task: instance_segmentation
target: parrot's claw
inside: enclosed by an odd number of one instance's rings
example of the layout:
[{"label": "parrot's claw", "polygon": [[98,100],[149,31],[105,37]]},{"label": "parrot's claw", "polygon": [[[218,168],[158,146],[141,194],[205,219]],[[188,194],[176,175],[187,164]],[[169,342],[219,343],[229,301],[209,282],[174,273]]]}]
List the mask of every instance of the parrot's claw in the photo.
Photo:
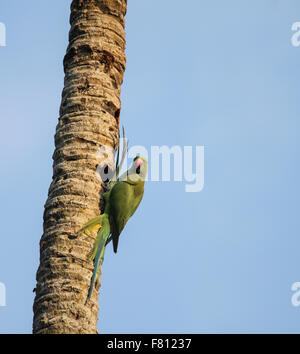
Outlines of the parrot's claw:
[{"label": "parrot's claw", "polygon": [[91,234],[95,229],[99,229],[101,225],[101,216],[98,216],[90,220],[78,231],[77,235],[80,236],[81,234],[89,232]]}]

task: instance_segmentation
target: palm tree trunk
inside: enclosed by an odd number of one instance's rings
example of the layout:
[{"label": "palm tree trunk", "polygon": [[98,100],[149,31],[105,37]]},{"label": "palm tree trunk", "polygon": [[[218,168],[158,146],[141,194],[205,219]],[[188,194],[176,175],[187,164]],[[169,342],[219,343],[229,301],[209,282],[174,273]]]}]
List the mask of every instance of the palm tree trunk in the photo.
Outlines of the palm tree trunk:
[{"label": "palm tree trunk", "polygon": [[69,43],[64,61],[65,79],[59,120],[56,130],[53,175],[44,212],[44,231],[40,243],[40,264],[37,274],[36,294],[34,308],[33,333],[97,333],[98,301],[99,292],[95,290],[89,303],[85,305],[93,268],[92,264],[87,262],[87,256],[93,245],[94,237],[85,235],[77,237],[76,232],[91,218],[100,214],[101,184],[96,174],[96,168],[103,160],[103,156],[96,154],[101,146],[113,145],[112,135],[118,138],[118,130],[120,110],[120,89],[126,64],[125,49],[125,34],[124,29],[127,0],[73,0],[71,8]]}]

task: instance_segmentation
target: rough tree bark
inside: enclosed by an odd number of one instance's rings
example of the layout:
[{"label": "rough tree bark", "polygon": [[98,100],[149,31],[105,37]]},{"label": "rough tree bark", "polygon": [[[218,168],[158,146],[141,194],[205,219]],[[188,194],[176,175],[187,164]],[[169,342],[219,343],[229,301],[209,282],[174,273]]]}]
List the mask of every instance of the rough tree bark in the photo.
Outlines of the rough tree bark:
[{"label": "rough tree bark", "polygon": [[103,160],[103,156],[96,154],[101,146],[113,145],[112,135],[118,138],[118,130],[120,110],[120,89],[126,64],[124,20],[127,4],[127,0],[73,0],[71,6],[69,44],[64,60],[65,79],[59,118],[55,136],[55,151],[53,157],[53,176],[44,210],[44,231],[40,243],[40,264],[37,274],[36,295],[33,308],[34,312],[33,333],[97,333],[98,301],[99,292],[95,290],[89,303],[85,305],[93,268],[92,264],[87,262],[87,256],[93,245],[94,237],[85,235],[76,238],[76,232],[91,218],[100,214],[101,184],[96,174],[96,168]]}]

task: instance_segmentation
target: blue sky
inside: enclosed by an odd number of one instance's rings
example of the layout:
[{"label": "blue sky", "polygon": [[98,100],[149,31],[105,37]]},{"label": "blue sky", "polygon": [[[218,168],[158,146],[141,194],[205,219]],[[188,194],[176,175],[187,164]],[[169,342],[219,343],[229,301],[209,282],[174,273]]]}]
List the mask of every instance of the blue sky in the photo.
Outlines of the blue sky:
[{"label": "blue sky", "polygon": [[[255,0],[249,1],[227,0],[188,0],[184,4],[178,0],[129,0],[126,22],[127,44],[127,68],[122,89],[122,107],[121,118],[131,145],[142,145],[149,149],[154,145],[205,146],[205,184],[201,193],[185,193],[184,182],[147,182],[143,202],[122,233],[117,256],[110,250],[106,254],[100,300],[99,332],[111,333],[299,333],[300,307],[291,306],[292,284],[300,280],[299,233],[299,173],[300,126],[299,73],[300,47],[293,47],[291,25],[300,20],[300,3],[295,0]],[[39,242],[42,232],[42,213],[52,175],[52,155],[63,81],[62,60],[66,50],[69,26],[69,1],[54,0],[50,3],[38,0],[2,0],[0,6],[0,22],[5,23],[7,31],[7,47],[0,47],[0,110],[2,138],[0,142],[1,172],[0,176],[1,216],[0,281],[6,285],[7,307],[0,307],[0,333],[31,333],[33,290],[39,259]]]}]

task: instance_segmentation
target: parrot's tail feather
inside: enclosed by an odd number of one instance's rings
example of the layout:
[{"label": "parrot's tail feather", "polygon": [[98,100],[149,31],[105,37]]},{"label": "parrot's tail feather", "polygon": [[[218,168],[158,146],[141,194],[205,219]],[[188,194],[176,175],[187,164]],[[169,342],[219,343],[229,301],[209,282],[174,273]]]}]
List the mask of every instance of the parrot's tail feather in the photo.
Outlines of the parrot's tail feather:
[{"label": "parrot's tail feather", "polygon": [[110,233],[110,226],[108,217],[105,213],[102,216],[102,225],[99,231],[98,232],[93,248],[89,256],[88,260],[90,261],[94,261],[94,269],[89,291],[87,299],[88,302],[90,298],[93,290],[93,289],[96,277],[97,275],[97,279],[96,282],[98,286],[100,282],[100,277],[101,265],[103,261],[105,249],[106,242],[109,237]]},{"label": "parrot's tail feather", "polygon": [[97,273],[95,281],[95,286],[98,291],[101,285],[101,267],[103,263],[104,259],[104,255],[106,246],[104,246],[104,247],[101,254],[100,261],[98,266]]},{"label": "parrot's tail feather", "polygon": [[114,253],[117,253],[119,239],[119,235],[116,236],[118,237],[114,237],[112,238],[113,242],[113,247]]},{"label": "parrot's tail feather", "polygon": [[78,231],[78,235],[80,235],[88,231],[92,231],[93,229],[98,228],[101,226],[102,220],[102,215],[100,215],[90,220]]}]

